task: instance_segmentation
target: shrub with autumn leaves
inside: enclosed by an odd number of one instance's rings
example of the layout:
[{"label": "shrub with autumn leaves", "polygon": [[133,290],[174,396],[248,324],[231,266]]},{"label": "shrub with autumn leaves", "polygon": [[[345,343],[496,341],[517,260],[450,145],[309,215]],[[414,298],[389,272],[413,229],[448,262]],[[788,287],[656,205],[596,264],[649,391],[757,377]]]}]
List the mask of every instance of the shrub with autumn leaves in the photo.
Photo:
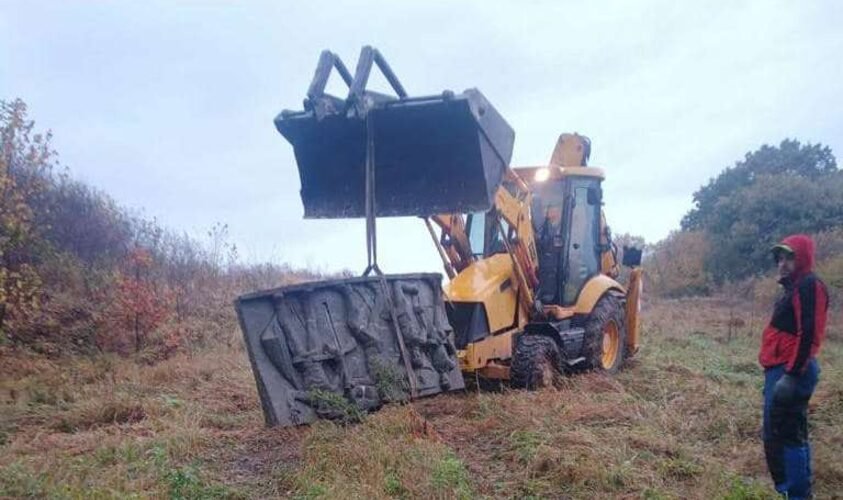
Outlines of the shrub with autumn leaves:
[{"label": "shrub with autumn leaves", "polygon": [[0,101],[0,338],[10,337],[19,328],[28,322],[38,310],[42,283],[38,272],[32,261],[38,244],[33,210],[28,202],[42,195],[44,185],[40,175],[45,168],[50,168],[54,153],[49,146],[50,135],[33,134],[33,122],[25,120],[26,107],[22,101],[18,100],[10,103]]},{"label": "shrub with autumn leaves", "polygon": [[[152,254],[146,249],[138,247],[130,251],[121,270],[117,272],[111,292],[112,297],[104,312],[97,340],[98,347],[103,350],[126,352],[131,345],[135,352],[140,352],[148,344],[151,334],[160,328],[173,314],[174,294],[165,284],[156,282],[151,279],[150,272],[153,262]],[[178,339],[168,339],[164,346],[168,351],[178,349]]]}]

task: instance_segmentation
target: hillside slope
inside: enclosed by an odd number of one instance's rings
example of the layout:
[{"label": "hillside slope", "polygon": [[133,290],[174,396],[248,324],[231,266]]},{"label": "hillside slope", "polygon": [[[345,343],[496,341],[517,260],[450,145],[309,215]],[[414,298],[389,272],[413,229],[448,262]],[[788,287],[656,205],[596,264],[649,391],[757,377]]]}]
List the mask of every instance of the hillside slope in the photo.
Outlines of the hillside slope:
[{"label": "hillside slope", "polygon": [[[646,346],[628,369],[615,378],[587,374],[562,381],[559,388],[535,392],[513,391],[452,394],[385,409],[355,426],[343,427],[327,422],[299,429],[264,429],[250,368],[243,350],[222,348],[190,357],[180,356],[149,366],[108,356],[57,360],[3,356],[0,418],[0,496],[104,497],[259,498],[270,496],[305,498],[560,498],[772,498],[759,441],[761,372],[754,361],[762,314],[734,313],[732,321],[724,305],[712,300],[661,302],[645,308]],[[818,497],[833,498],[843,490],[843,321],[835,316],[828,345],[822,355],[823,377],[811,406]]]}]

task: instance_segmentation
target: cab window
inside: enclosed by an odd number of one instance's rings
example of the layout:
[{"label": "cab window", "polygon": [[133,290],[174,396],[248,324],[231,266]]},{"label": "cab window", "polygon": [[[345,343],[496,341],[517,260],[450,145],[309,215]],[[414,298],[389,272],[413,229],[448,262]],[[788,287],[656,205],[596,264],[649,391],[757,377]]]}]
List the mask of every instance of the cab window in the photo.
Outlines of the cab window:
[{"label": "cab window", "polygon": [[[467,231],[472,253],[479,258],[486,257],[498,253],[502,253],[506,252],[506,248],[496,220],[495,216],[491,214],[482,212],[468,214],[466,221]],[[509,224],[505,220],[501,220],[501,225],[507,234],[510,232]]]},{"label": "cab window", "polygon": [[482,257],[484,252],[485,228],[485,213],[480,212],[468,214],[466,221],[466,226],[472,253],[476,257]]},{"label": "cab window", "polygon": [[600,204],[599,197],[594,194],[599,192],[599,182],[595,179],[573,179],[571,189],[572,198],[570,235],[568,239],[568,255],[567,270],[564,283],[563,302],[567,305],[572,304],[576,299],[581,289],[589,278],[600,271],[599,238],[600,216]]}]

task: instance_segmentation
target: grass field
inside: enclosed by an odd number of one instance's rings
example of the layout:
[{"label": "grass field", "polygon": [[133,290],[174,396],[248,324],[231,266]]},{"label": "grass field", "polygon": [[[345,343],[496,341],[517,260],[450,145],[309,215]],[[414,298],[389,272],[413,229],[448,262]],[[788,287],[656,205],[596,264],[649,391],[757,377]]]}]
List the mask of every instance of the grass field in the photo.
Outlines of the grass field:
[{"label": "grass field", "polygon": [[[761,374],[755,360],[762,315],[728,310],[715,300],[691,300],[649,304],[645,309],[645,346],[627,369],[613,379],[590,374],[566,379],[556,388],[539,391],[465,392],[388,408],[366,418],[362,424],[344,427],[327,422],[296,429],[265,429],[250,368],[243,350],[222,348],[174,358],[151,366],[111,357],[48,360],[4,352],[0,372],[0,496],[72,498],[261,498],[274,496],[300,498],[772,498],[759,439]],[[817,498],[843,498],[843,323],[836,317],[821,362],[821,381],[811,405]]]}]

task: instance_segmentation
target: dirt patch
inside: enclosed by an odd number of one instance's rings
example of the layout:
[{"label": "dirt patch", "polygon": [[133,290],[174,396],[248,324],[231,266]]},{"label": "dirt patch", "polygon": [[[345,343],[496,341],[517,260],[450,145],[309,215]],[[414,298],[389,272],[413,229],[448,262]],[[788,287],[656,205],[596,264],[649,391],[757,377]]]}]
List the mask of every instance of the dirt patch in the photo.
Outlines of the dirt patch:
[{"label": "dirt patch", "polygon": [[302,443],[311,430],[308,426],[297,428],[259,428],[221,433],[217,443],[205,456],[210,468],[221,483],[248,491],[250,496],[258,497],[283,495],[287,492],[276,491],[278,475],[291,472],[299,465],[302,453]]}]

